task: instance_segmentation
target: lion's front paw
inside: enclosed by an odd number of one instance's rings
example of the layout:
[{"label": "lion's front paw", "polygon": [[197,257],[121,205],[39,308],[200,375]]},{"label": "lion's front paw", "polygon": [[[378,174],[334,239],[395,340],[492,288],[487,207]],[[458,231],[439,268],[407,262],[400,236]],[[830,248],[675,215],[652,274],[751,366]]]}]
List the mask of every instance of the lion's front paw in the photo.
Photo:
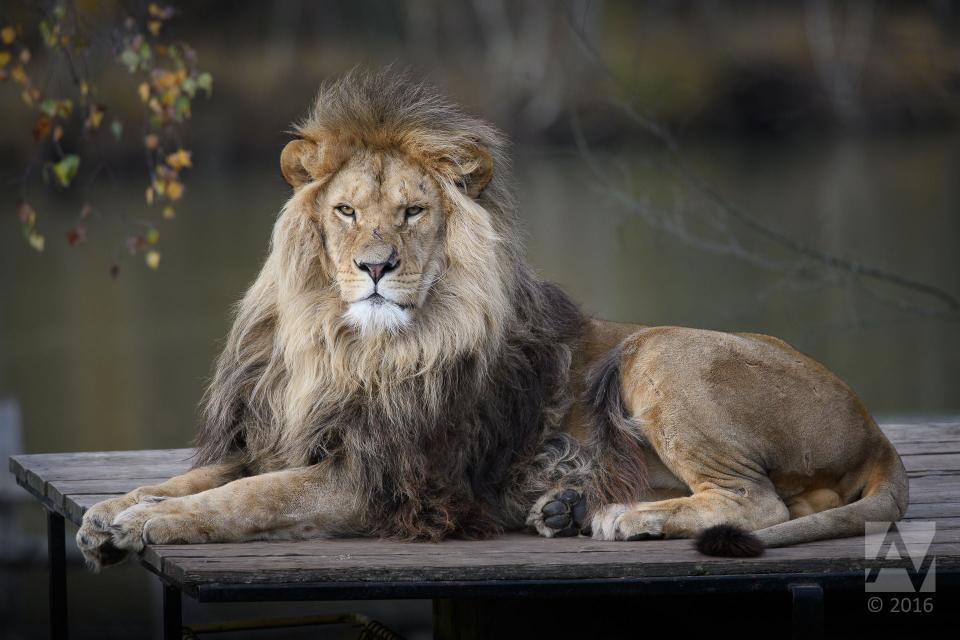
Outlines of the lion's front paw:
[{"label": "lion's front paw", "polygon": [[77,544],[88,567],[95,572],[99,572],[103,567],[121,563],[127,556],[127,552],[116,547],[113,542],[110,532],[97,529],[85,522],[80,528],[76,536]]},{"label": "lion's front paw", "polygon": [[98,503],[87,510],[83,517],[81,525],[76,536],[76,540],[81,553],[90,569],[96,572],[104,567],[122,562],[127,556],[127,551],[117,548],[113,542],[110,527],[115,516],[133,503],[127,496],[108,500]]},{"label": "lion's front paw", "polygon": [[630,541],[654,539],[663,537],[663,527],[667,514],[661,511],[650,510],[646,511],[621,504],[610,504],[597,511],[591,521],[592,537],[597,540],[613,540]]},{"label": "lion's front paw", "polygon": [[113,544],[120,549],[140,553],[146,544],[185,544],[192,541],[195,536],[190,535],[190,512],[185,508],[183,498],[169,499],[151,496],[119,513],[111,524],[110,529]]},{"label": "lion's front paw", "polygon": [[527,520],[527,524],[532,527],[541,535],[545,537],[565,537],[579,535],[586,522],[586,518],[588,509],[587,500],[579,490],[569,488],[545,493],[533,506]]}]

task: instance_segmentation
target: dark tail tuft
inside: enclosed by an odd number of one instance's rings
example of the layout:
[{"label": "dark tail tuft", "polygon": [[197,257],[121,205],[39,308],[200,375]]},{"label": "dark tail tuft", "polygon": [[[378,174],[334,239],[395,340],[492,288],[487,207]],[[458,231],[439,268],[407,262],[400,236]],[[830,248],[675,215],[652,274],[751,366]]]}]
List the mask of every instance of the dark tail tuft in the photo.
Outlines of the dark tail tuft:
[{"label": "dark tail tuft", "polygon": [[756,557],[762,555],[764,551],[764,545],[758,537],[751,533],[734,525],[721,524],[707,528],[696,538],[695,545],[698,551],[705,555],[727,557]]}]

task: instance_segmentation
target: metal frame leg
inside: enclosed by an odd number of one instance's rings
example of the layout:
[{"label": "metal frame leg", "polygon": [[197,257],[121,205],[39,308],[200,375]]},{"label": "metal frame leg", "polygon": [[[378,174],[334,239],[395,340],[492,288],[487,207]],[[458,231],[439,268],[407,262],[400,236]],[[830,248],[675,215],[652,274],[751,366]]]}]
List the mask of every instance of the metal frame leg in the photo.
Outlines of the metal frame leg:
[{"label": "metal frame leg", "polygon": [[163,636],[164,640],[181,640],[183,630],[182,623],[182,599],[180,590],[164,583],[163,588]]},{"label": "metal frame leg", "polygon": [[51,510],[47,510],[47,531],[49,570],[49,620],[50,636],[52,640],[66,640],[68,636],[67,592],[66,577],[65,520],[63,516]]},{"label": "metal frame leg", "polygon": [[824,620],[823,589],[818,583],[798,583],[789,586],[792,596],[792,639],[797,640],[804,640],[822,638],[824,630]]}]

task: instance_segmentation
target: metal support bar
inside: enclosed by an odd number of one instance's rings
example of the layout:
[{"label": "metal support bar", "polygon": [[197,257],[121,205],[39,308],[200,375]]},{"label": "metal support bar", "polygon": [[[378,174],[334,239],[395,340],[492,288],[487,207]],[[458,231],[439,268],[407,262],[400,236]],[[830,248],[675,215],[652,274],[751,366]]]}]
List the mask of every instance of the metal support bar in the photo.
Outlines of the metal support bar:
[{"label": "metal support bar", "polygon": [[789,585],[792,596],[792,640],[810,640],[823,638],[824,624],[823,589],[818,583],[796,583]]},{"label": "metal support bar", "polygon": [[47,509],[47,532],[49,571],[49,617],[50,639],[55,640],[66,640],[68,636],[68,627],[65,534],[65,524],[64,517],[57,512]]},{"label": "metal support bar", "polygon": [[182,600],[180,590],[176,587],[165,584],[163,586],[163,636],[164,640],[181,640],[183,628],[182,627]]}]

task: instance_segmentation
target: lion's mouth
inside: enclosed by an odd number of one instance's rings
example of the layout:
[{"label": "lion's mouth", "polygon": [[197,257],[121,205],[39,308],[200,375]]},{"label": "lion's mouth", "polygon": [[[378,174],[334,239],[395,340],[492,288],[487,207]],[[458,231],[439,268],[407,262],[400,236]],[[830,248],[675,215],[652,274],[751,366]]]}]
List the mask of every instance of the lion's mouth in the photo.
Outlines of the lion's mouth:
[{"label": "lion's mouth", "polygon": [[365,298],[359,301],[362,302],[366,302],[376,305],[390,304],[405,310],[413,308],[414,305],[398,302],[388,298],[375,291]]}]

